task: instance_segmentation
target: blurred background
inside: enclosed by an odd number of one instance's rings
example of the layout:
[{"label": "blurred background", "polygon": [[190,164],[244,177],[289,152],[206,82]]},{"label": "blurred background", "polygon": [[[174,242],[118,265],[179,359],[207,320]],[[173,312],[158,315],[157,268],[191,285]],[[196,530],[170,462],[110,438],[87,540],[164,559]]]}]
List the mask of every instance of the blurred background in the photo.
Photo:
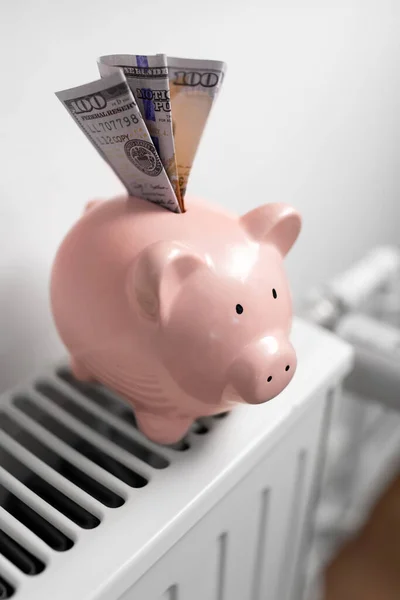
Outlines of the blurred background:
[{"label": "blurred background", "polygon": [[112,53],[156,53],[223,60],[228,64],[227,76],[203,138],[191,177],[189,191],[242,213],[262,202],[279,200],[293,204],[304,215],[303,233],[286,263],[297,307],[311,287],[342,271],[376,244],[398,242],[400,218],[399,185],[399,20],[400,4],[394,0],[247,0],[185,2],[181,0],[136,2],[123,0],[56,3],[49,0],[4,0],[0,9],[0,47],[2,56],[0,114],[0,390],[9,387],[62,352],[48,311],[48,273],[59,242],[80,214],[86,200],[96,197],[105,198],[124,191],[119,181],[82,135],[53,92],[98,79],[97,56]]}]

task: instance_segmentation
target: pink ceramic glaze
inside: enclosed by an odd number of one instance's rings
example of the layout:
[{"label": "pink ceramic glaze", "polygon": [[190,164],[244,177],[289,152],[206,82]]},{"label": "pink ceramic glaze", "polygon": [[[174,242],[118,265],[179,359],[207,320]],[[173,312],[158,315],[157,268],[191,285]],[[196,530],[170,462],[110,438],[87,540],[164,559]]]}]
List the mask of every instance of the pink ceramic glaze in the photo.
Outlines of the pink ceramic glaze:
[{"label": "pink ceramic glaze", "polygon": [[89,203],[85,213],[70,231],[59,248],[52,271],[51,290],[52,309],[57,329],[70,354],[73,373],[79,380],[95,380],[116,391],[133,406],[140,430],[153,441],[166,444],[174,443],[183,437],[195,419],[229,410],[238,402],[263,403],[278,395],[289,383],[296,369],[296,355],[289,340],[292,318],[291,292],[284,271],[283,259],[297,238],[301,225],[300,215],[290,206],[277,203],[263,205],[240,217],[194,199],[186,200],[187,211],[178,215],[141,199],[122,197],[107,201]]}]

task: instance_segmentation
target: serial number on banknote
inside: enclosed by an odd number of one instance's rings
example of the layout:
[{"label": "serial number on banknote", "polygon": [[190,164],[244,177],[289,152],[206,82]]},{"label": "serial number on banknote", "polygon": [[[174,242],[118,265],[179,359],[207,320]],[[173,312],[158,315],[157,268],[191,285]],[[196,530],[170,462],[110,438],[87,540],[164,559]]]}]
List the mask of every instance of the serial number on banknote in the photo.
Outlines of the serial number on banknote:
[{"label": "serial number on banknote", "polygon": [[100,134],[105,133],[108,131],[113,131],[131,127],[132,124],[138,125],[140,122],[139,118],[135,114],[131,114],[131,115],[120,118],[103,121],[96,121],[87,122],[87,128],[94,134]]}]

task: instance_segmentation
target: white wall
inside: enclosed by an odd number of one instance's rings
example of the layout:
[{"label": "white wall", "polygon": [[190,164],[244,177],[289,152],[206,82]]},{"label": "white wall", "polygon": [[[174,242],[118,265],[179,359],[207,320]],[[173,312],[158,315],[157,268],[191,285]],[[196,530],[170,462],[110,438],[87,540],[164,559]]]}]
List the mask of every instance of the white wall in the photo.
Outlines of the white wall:
[{"label": "white wall", "polygon": [[1,94],[0,103],[0,389],[7,387],[62,351],[49,316],[47,292],[49,268],[59,241],[80,213],[84,202],[91,197],[115,195],[124,189],[78,129],[53,92],[98,78],[96,56],[108,53],[153,53],[222,59],[228,63],[228,75],[204,137],[192,176],[190,190],[243,213],[264,201],[281,200],[295,204],[304,217],[304,231],[287,264],[297,303],[310,286],[343,269],[376,243],[398,241],[400,224],[399,125],[399,2],[395,0],[212,0],[194,2],[146,0],[101,0],[56,2],[49,0],[1,0],[0,11]]}]

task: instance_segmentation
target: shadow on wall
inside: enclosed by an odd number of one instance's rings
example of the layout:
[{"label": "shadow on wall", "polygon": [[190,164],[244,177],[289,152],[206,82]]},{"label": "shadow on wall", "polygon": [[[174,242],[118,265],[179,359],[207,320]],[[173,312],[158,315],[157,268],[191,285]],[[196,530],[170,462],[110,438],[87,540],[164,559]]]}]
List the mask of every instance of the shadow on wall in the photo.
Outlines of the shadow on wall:
[{"label": "shadow on wall", "polygon": [[53,362],[65,353],[59,340],[50,314],[48,292],[48,273],[43,265],[23,265],[14,263],[9,265],[2,275],[0,291],[0,393],[27,378],[38,369],[48,362]]}]

